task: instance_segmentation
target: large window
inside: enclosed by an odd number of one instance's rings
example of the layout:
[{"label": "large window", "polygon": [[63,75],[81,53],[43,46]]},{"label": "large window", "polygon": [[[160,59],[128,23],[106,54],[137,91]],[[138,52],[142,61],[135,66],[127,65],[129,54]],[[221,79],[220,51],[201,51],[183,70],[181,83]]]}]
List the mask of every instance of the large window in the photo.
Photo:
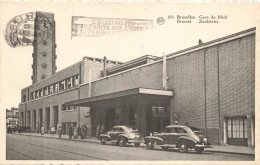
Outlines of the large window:
[{"label": "large window", "polygon": [[242,118],[235,117],[237,118],[233,117],[235,118],[228,118],[228,138],[247,138],[247,122],[246,118],[244,118],[240,117]]},{"label": "large window", "polygon": [[[31,98],[34,99],[45,96],[64,90],[69,89],[75,86],[79,85],[79,75],[75,75],[75,76],[70,77],[61,81],[51,85],[38,90],[33,92],[31,92]],[[73,107],[71,108],[69,109],[76,109]],[[23,100],[25,100],[24,97]]]},{"label": "large window", "polygon": [[59,83],[56,83],[55,86],[55,92],[59,92]]}]

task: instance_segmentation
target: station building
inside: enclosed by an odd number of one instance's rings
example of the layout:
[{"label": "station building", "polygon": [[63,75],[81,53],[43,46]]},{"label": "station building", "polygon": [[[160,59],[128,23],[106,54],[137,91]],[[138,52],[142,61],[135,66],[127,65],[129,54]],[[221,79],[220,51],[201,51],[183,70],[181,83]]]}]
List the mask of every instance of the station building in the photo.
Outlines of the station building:
[{"label": "station building", "polygon": [[136,126],[143,135],[148,135],[152,132],[159,132],[168,124],[178,124],[194,126],[200,128],[211,140],[215,144],[221,144],[240,145],[254,147],[255,143],[255,28],[253,28],[205,43],[200,42],[199,45],[160,57],[148,55],[123,63],[101,59],[85,57],[82,61],[37,82],[22,90],[22,102],[19,107],[21,125],[30,125],[33,130],[37,131],[41,125],[48,129],[52,126],[62,125],[65,134],[68,124],[72,123],[76,126],[86,124],[88,128],[88,135],[95,136],[97,124],[105,124],[107,131],[114,125],[121,124]]}]

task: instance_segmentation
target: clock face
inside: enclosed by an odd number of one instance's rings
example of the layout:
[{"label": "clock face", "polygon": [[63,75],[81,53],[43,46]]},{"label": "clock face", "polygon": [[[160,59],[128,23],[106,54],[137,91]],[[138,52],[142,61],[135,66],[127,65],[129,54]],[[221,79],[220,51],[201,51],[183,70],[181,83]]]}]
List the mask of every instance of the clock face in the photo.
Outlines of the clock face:
[{"label": "clock face", "polygon": [[36,26],[36,30],[35,41],[36,44],[45,43],[44,45],[46,45],[47,39],[51,39],[52,37],[52,20],[47,18],[47,17],[41,14],[37,14],[36,21],[35,20],[36,25],[34,26]]}]

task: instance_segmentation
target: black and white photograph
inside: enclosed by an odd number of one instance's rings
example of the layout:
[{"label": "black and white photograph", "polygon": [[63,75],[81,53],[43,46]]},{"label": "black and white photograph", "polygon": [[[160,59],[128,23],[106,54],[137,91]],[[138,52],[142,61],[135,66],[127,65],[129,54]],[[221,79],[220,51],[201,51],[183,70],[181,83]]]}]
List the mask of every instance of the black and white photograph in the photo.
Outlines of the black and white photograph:
[{"label": "black and white photograph", "polygon": [[0,91],[1,125],[0,164],[159,164],[227,164],[259,164],[259,86],[260,82],[259,65],[260,1],[222,2],[146,1],[43,1],[0,1]]}]

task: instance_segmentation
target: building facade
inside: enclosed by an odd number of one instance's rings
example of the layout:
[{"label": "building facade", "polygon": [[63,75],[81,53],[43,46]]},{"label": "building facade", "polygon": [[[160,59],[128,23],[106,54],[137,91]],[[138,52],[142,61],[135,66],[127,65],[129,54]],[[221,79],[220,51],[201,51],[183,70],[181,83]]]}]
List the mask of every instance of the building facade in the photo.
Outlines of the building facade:
[{"label": "building facade", "polygon": [[[81,84],[86,83],[91,79],[94,80],[100,78],[100,71],[103,70],[103,66],[104,64],[102,59],[84,57],[83,60],[60,71],[46,78],[23,89],[22,90],[21,102],[19,106],[19,114],[21,118],[20,125],[25,126],[31,126],[31,132],[39,132],[41,127],[44,127],[46,133],[53,126],[57,129],[58,126],[62,126],[63,133],[67,133],[68,125],[78,126],[85,125],[91,130],[91,128],[89,115],[90,107],[67,106],[64,105],[65,102],[80,99],[80,90],[79,88]],[[107,68],[114,65],[121,64],[119,62],[107,60]],[[89,74],[91,71],[91,75]]]},{"label": "building facade", "polygon": [[18,108],[14,108],[14,107],[10,109],[11,110],[6,109],[6,126],[8,127],[15,128],[19,123],[19,112]]},{"label": "building facade", "polygon": [[[131,65],[132,61],[108,69],[107,73],[113,70],[113,74],[104,77],[93,82],[80,85],[81,96],[82,99],[66,102],[66,105],[75,105],[83,107],[91,107],[91,124],[94,129],[99,124],[104,123],[108,129],[117,124],[129,124],[138,127],[143,135],[148,135],[152,132],[161,131],[166,125],[173,124],[186,124],[200,128],[211,140],[215,144],[225,144],[249,146],[251,147],[255,145],[255,101],[254,97],[255,89],[255,28],[253,28],[225,37],[195,46],[175,53],[169,54],[165,60],[161,58],[154,58],[152,62],[139,65],[132,65],[135,67],[122,69],[124,66]],[[88,91],[91,90],[91,97],[87,96]],[[167,87],[163,86],[166,80]],[[92,136],[95,133],[93,128]]]},{"label": "building facade", "polygon": [[[148,55],[124,63],[108,60],[89,57],[84,57],[83,60],[32,84],[21,91],[21,101],[19,108],[20,125],[30,126],[32,132],[39,132],[40,128],[44,127],[46,132],[52,127],[62,126],[63,132],[67,133],[68,125],[79,126],[85,124],[88,128],[88,135],[95,136],[97,126],[104,123],[107,131],[117,124],[131,125],[136,126],[144,136],[154,132],[159,132],[166,126],[170,124],[178,124],[195,126],[203,130],[204,134],[209,137],[214,144],[220,144],[241,145],[253,147],[255,143],[255,27],[241,32],[205,43],[167,55],[162,58]],[[39,50],[46,45],[33,45]],[[46,64],[52,65],[53,61]],[[48,49],[55,49],[54,46]]]}]

